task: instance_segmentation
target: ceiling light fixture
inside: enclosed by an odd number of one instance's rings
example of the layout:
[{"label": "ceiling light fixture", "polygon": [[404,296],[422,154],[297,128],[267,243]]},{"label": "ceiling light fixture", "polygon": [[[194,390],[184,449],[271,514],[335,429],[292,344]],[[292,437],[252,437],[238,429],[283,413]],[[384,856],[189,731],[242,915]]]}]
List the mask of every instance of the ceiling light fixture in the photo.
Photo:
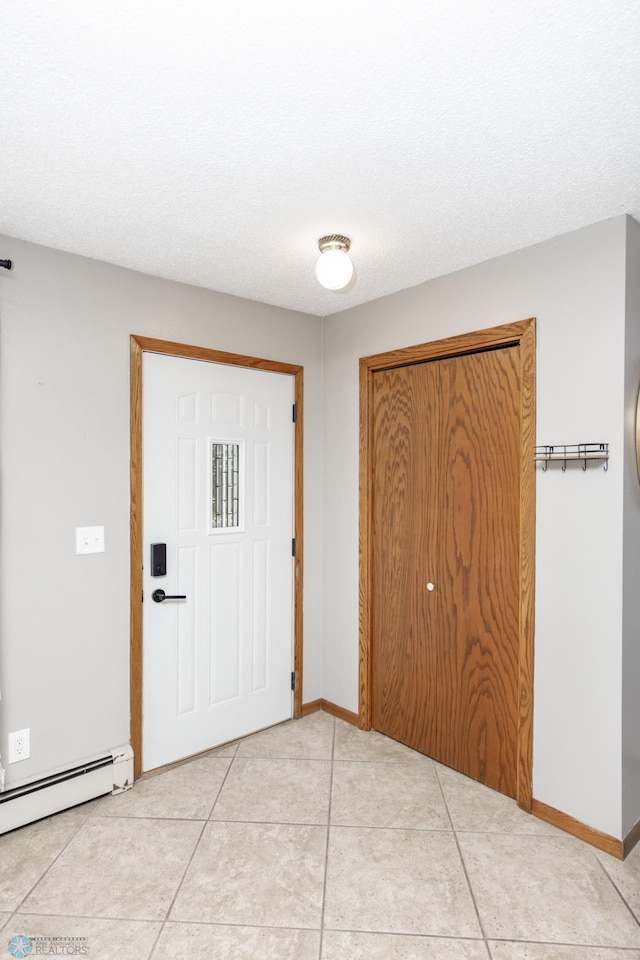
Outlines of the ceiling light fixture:
[{"label": "ceiling light fixture", "polygon": [[354,267],[348,253],[351,243],[350,238],[340,235],[329,235],[319,239],[318,244],[321,254],[316,263],[316,276],[319,283],[327,289],[337,291],[347,286],[352,279]]}]

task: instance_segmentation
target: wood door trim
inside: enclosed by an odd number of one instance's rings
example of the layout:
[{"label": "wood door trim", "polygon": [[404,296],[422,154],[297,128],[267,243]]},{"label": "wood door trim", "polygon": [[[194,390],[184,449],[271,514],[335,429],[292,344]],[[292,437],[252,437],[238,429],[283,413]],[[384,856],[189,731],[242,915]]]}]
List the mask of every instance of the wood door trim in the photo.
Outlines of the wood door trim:
[{"label": "wood door trim", "polygon": [[371,729],[372,663],[372,608],[373,604],[372,563],[373,538],[372,531],[372,436],[373,424],[372,405],[373,375],[381,370],[508,346],[518,346],[521,366],[521,447],[520,614],[517,755],[517,803],[522,808],[530,812],[532,803],[533,659],[534,643],[535,507],[535,318],[365,357],[360,359],[360,434],[359,523],[360,600],[359,609],[359,705],[358,724],[361,729]]},{"label": "wood door trim", "polygon": [[294,635],[293,668],[295,676],[294,705],[294,718],[300,717],[302,710],[303,686],[303,559],[304,555],[303,494],[303,366],[162,340],[132,335],[130,339],[130,403],[130,653],[130,734],[134,757],[134,778],[141,776],[142,760],[142,575],[143,551],[142,522],[143,488],[142,465],[142,358],[144,352],[149,352],[250,368],[291,375],[294,379],[294,401],[296,405],[296,418],[294,428],[294,534],[296,545],[293,580],[293,629]]}]

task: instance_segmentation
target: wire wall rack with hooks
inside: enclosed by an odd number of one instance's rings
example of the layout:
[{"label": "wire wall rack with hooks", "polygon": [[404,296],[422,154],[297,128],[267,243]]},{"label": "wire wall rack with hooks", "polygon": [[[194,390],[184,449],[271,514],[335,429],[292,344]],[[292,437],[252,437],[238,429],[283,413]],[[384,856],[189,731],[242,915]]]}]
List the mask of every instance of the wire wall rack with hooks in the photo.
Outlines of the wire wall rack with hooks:
[{"label": "wire wall rack with hooks", "polygon": [[562,466],[562,472],[566,471],[567,463],[571,461],[578,461],[582,463],[582,470],[586,472],[588,460],[602,461],[604,471],[608,471],[609,449],[609,443],[580,443],[576,444],[536,445],[534,458],[536,462],[541,462],[543,471],[545,473],[550,462],[560,462]]}]

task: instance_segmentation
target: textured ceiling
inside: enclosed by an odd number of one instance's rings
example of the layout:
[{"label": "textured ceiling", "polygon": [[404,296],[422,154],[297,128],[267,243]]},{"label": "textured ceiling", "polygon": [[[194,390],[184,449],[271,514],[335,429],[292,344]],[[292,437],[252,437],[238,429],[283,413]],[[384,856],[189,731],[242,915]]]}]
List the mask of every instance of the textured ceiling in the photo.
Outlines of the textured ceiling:
[{"label": "textured ceiling", "polygon": [[[0,232],[158,275],[323,316],[625,211],[640,219],[640,7],[635,0],[413,0],[392,4],[387,0],[180,0],[32,0],[4,4],[0,20]],[[335,232],[350,235],[357,280],[348,291],[336,294],[321,289],[313,276],[319,236]]]}]

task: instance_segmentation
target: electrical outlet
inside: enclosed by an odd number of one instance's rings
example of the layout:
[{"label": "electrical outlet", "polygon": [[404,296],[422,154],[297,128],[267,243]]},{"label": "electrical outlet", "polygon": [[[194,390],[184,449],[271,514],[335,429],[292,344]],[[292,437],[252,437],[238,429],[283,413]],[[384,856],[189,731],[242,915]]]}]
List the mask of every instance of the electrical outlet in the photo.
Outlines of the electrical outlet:
[{"label": "electrical outlet", "polygon": [[9,733],[8,738],[8,757],[7,762],[9,764],[25,760],[30,758],[30,727],[22,730]]}]

